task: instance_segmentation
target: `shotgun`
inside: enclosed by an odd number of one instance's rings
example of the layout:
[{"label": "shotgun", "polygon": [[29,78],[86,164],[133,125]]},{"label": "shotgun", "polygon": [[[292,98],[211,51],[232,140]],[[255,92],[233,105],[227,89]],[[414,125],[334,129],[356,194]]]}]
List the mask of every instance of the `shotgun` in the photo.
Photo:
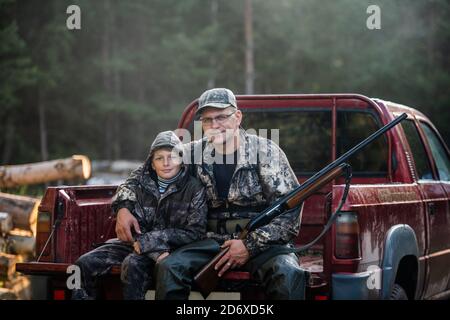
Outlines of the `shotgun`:
[{"label": "shotgun", "polygon": [[[251,219],[240,233],[237,239],[245,239],[248,233],[258,228],[267,224],[276,217],[287,210],[298,207],[310,196],[327,184],[343,174],[349,165],[345,163],[349,158],[360,151],[376,139],[405,119],[408,116],[404,113],[375,132],[348,151],[312,176],[299,186],[287,194],[276,201],[258,215]],[[218,270],[213,269],[219,260],[227,253],[229,248],[228,247],[223,249],[209,262],[200,270],[194,278],[194,282],[203,296],[206,297],[214,290],[218,282]],[[313,242],[317,241],[319,239],[314,239]],[[320,236],[324,235],[323,231]]]}]

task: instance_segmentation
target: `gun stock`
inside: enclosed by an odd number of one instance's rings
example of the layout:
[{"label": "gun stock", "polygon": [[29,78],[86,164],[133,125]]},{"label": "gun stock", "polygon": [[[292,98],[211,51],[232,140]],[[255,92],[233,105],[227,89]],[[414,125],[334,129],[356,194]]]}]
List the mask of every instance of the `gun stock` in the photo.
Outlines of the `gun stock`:
[{"label": "gun stock", "polygon": [[206,298],[216,287],[219,279],[218,275],[218,271],[214,269],[216,265],[219,261],[228,251],[230,247],[226,247],[219,252],[213,259],[200,270],[194,278],[194,281],[203,297]]}]

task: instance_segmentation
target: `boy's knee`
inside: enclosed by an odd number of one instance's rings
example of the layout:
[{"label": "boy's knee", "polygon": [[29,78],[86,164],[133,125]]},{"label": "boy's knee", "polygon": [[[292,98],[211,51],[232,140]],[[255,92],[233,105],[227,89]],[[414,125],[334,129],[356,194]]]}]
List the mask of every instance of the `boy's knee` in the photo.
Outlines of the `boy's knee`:
[{"label": "boy's knee", "polygon": [[128,270],[134,270],[138,268],[140,263],[140,260],[138,255],[134,254],[130,254],[123,260],[122,265],[122,273],[126,273],[130,271]]},{"label": "boy's knee", "polygon": [[135,255],[130,254],[124,259],[121,265],[121,278],[122,282],[127,282],[128,280],[128,275],[131,269],[132,270],[136,264],[136,262],[134,258],[132,257]]},{"label": "boy's knee", "polygon": [[157,263],[156,262],[156,267],[157,273],[166,273],[172,269],[174,265],[174,263],[173,259],[169,259],[172,258],[169,256],[162,260]]},{"label": "boy's knee", "polygon": [[78,266],[82,269],[92,265],[94,259],[93,255],[88,252],[84,254],[77,259],[74,264]]},{"label": "boy's knee", "polygon": [[130,274],[139,274],[148,272],[150,270],[146,270],[151,267],[151,260],[150,260],[145,257],[141,255],[138,255],[133,253],[133,254],[128,255],[123,261],[121,267],[122,280],[126,279],[129,273]]}]

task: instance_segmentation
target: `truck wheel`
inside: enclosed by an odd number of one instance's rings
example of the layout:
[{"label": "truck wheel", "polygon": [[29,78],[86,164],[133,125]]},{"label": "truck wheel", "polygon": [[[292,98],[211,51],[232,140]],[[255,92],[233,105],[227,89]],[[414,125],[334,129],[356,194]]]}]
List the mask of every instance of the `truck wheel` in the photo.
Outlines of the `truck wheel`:
[{"label": "truck wheel", "polygon": [[408,297],[405,291],[399,284],[395,283],[392,290],[390,297],[390,300],[408,300]]}]

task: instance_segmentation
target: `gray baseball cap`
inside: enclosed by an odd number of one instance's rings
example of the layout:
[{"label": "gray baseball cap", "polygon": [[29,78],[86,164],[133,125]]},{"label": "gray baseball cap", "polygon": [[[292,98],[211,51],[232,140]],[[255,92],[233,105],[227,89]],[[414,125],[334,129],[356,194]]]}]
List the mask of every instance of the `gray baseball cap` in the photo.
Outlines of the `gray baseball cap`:
[{"label": "gray baseball cap", "polygon": [[198,108],[196,112],[199,113],[203,108],[208,107],[219,108],[223,109],[229,107],[233,107],[237,109],[237,104],[235,96],[231,90],[224,88],[215,88],[206,91],[199,97],[198,104]]},{"label": "gray baseball cap", "polygon": [[176,148],[181,150],[181,142],[177,135],[172,131],[165,131],[159,133],[153,142],[150,149],[149,156],[150,157],[151,157],[155,150],[163,147]]}]

